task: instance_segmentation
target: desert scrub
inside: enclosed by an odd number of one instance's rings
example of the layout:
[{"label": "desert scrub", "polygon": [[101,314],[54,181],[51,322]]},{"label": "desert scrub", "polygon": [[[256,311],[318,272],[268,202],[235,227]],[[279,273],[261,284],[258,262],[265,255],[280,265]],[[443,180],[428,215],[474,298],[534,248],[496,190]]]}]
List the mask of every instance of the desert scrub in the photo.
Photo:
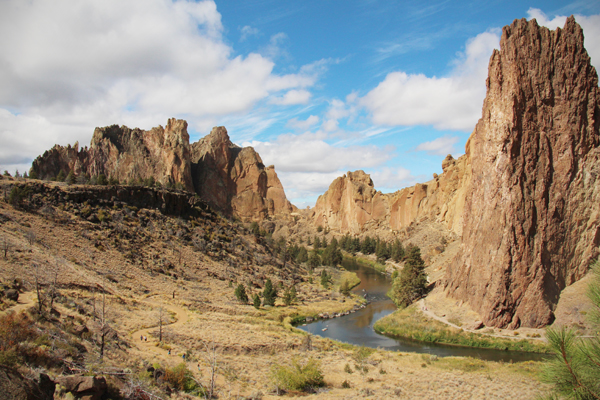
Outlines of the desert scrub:
[{"label": "desert scrub", "polygon": [[419,341],[469,347],[487,348],[491,349],[543,353],[548,351],[547,345],[530,341],[523,339],[519,340],[499,338],[468,332],[450,327],[438,321],[429,319],[417,310],[417,306],[414,304],[404,309],[397,311],[381,319],[375,323],[374,328],[377,333]]},{"label": "desert scrub", "polygon": [[316,388],[324,386],[324,379],[321,370],[320,362],[311,357],[304,365],[300,364],[298,358],[293,358],[290,365],[281,365],[275,364],[271,369],[271,378],[278,390],[295,391],[312,391]]}]

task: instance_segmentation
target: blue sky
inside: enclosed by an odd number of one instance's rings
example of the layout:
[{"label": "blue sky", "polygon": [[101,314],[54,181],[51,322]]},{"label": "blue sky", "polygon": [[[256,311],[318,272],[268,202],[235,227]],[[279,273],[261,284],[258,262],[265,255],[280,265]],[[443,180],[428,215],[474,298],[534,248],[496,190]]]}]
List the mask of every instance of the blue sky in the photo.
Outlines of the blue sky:
[{"label": "blue sky", "polygon": [[368,0],[238,1],[103,0],[30,1],[7,0],[0,5],[0,170],[28,169],[33,158],[56,143],[64,145],[77,141],[88,145],[95,126],[119,124],[146,129],[165,124],[169,116],[188,120],[192,142],[209,133],[212,126],[225,125],[234,143],[254,146],[267,165],[274,164],[290,201],[299,206],[312,206],[334,178],[350,170],[362,169],[371,174],[377,189],[387,192],[430,179],[433,173],[441,173],[441,161],[449,152],[458,157],[481,112],[489,57],[498,46],[501,28],[517,18],[533,18],[553,29],[564,24],[566,16],[573,14],[584,29],[587,48],[596,67],[600,61],[600,1],[446,1],[416,2]]}]

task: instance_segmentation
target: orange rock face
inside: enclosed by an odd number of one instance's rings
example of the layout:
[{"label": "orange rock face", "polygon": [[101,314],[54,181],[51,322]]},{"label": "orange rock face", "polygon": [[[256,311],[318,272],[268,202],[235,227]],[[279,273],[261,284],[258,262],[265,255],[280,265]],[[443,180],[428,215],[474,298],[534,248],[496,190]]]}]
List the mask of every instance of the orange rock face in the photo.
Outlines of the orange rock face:
[{"label": "orange rock face", "polygon": [[245,220],[259,220],[282,213],[288,213],[292,211],[292,206],[287,199],[282,186],[273,167],[265,167],[258,153],[251,147],[242,148],[232,143],[224,127],[216,127],[204,138],[192,145],[192,164],[194,172],[194,185],[201,198],[215,207],[237,216]]},{"label": "orange rock face", "polygon": [[190,145],[186,121],[169,119],[166,129],[160,126],[147,131],[115,125],[103,128],[96,128],[89,148],[79,149],[78,145],[65,147],[57,145],[33,161],[33,168],[40,178],[54,178],[60,171],[93,176],[103,174],[107,177],[115,178],[124,183],[152,177],[163,185],[182,185],[186,190],[198,193],[200,197],[215,208],[243,219],[263,219],[278,214],[291,212],[293,208],[285,196],[283,188],[273,167],[265,168],[260,157],[251,147],[241,148],[231,143],[225,127],[217,127],[206,137]]},{"label": "orange rock face", "polygon": [[487,93],[481,118],[467,145],[467,156],[471,161],[472,175],[466,191],[463,232],[461,250],[447,272],[447,290],[449,295],[469,302],[484,318],[485,324],[502,327],[541,327],[553,321],[553,311],[561,290],[583,276],[591,259],[597,256],[600,242],[600,222],[598,208],[600,201],[600,140],[599,129],[600,103],[597,75],[583,46],[583,32],[571,16],[562,30],[551,31],[538,25],[535,21],[518,20],[503,29],[500,51],[495,51],[490,60]]}]

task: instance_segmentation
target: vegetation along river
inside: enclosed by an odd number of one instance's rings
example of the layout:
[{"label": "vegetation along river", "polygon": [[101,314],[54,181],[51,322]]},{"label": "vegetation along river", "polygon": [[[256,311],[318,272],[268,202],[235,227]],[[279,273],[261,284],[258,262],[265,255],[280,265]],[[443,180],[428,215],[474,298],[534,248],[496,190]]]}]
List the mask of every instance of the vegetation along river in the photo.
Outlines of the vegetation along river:
[{"label": "vegetation along river", "polygon": [[344,258],[343,266],[346,270],[355,272],[361,280],[360,285],[353,289],[354,294],[365,295],[370,302],[365,308],[345,316],[332,319],[321,320],[297,327],[309,333],[351,344],[404,352],[428,353],[442,357],[447,356],[461,356],[477,358],[485,360],[511,362],[534,360],[541,360],[545,357],[541,354],[478,348],[453,346],[422,342],[386,337],[375,332],[373,326],[377,320],[395,311],[397,306],[386,295],[391,286],[391,278],[369,267],[350,258]]}]

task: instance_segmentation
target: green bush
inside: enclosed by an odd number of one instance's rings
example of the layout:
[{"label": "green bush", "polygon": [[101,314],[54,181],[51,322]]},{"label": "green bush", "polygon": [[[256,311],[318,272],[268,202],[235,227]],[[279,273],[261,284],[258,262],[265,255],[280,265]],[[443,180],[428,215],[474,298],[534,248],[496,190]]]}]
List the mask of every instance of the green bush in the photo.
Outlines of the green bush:
[{"label": "green bush", "polygon": [[183,362],[172,368],[167,368],[165,372],[164,379],[166,381],[175,389],[180,391],[189,392],[197,391],[198,387],[197,383],[193,380],[193,376],[191,371],[189,370],[184,362]]},{"label": "green bush", "polygon": [[321,370],[320,362],[311,357],[303,366],[296,357],[292,359],[291,365],[274,365],[271,370],[271,378],[278,389],[282,389],[288,391],[308,391],[313,390],[318,387],[324,386],[324,379]]}]

